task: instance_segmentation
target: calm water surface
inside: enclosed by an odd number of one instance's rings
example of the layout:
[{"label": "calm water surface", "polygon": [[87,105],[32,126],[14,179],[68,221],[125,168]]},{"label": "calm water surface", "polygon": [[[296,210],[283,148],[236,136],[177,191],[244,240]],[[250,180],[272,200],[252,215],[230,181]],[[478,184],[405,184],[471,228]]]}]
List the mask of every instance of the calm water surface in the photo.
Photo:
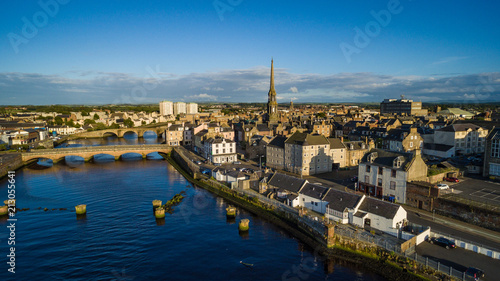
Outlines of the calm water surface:
[{"label": "calm water surface", "polygon": [[110,136],[102,138],[79,139],[67,141],[63,143],[55,148],[76,147],[92,146],[115,145],[123,145],[154,144],[161,144],[165,140],[157,137],[156,133],[147,130],[142,138],[138,138],[137,134],[133,133],[126,133],[123,138],[119,138],[115,136]]},{"label": "calm water surface", "polygon": [[[315,256],[313,252],[287,233],[267,222],[240,209],[235,221],[227,221],[225,214],[226,202],[203,190],[192,186],[165,161],[139,160],[102,163],[75,164],[71,167],[65,164],[57,164],[48,169],[38,170],[26,168],[16,172],[16,194],[19,208],[31,208],[16,214],[16,275],[7,272],[6,257],[8,253],[6,219],[0,221],[0,255],[3,261],[0,267],[0,280],[245,280],[383,280],[383,278],[348,265],[341,266]],[[154,218],[151,201],[155,199],[166,201],[181,191],[186,191],[186,197],[173,214],[168,214],[164,220],[158,221]],[[240,235],[237,228],[237,221],[243,218],[250,218],[250,232],[246,235]],[[74,205],[87,204],[87,217],[78,221],[74,210]],[[2,200],[7,197],[7,180],[0,180],[0,192]],[[253,263],[254,267],[246,267],[239,262]]]}]

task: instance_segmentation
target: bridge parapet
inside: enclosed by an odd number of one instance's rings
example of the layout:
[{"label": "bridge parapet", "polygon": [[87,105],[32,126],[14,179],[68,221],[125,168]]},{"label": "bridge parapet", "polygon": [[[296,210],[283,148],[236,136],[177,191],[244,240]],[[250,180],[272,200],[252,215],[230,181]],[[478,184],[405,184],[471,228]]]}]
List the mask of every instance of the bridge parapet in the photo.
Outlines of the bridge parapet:
[{"label": "bridge parapet", "polygon": [[23,163],[34,159],[43,158],[51,159],[54,161],[59,161],[66,156],[81,156],[87,161],[93,158],[94,155],[101,154],[108,154],[118,158],[122,155],[128,153],[138,153],[144,156],[150,153],[155,152],[169,153],[173,147],[165,144],[160,145],[126,145],[104,146],[75,147],[69,148],[48,149],[23,153],[22,154]]}]

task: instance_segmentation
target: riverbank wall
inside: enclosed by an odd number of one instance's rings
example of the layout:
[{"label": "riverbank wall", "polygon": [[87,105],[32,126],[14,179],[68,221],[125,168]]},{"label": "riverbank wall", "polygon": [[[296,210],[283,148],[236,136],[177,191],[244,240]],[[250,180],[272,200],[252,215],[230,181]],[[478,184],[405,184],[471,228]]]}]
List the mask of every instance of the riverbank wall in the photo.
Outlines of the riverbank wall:
[{"label": "riverbank wall", "polygon": [[[170,155],[167,155],[167,161],[190,182],[199,187],[203,188],[233,204],[242,208],[280,227],[310,247],[316,253],[324,258],[347,262],[362,267],[378,274],[388,279],[397,281],[404,280],[441,280],[446,277],[442,274],[421,266],[411,260],[377,247],[376,245],[333,234],[334,241],[329,241],[328,232],[321,234],[315,228],[303,223],[294,216],[267,203],[241,193],[213,180],[208,179],[198,171],[199,167],[188,159],[183,153],[173,149]],[[418,274],[426,275],[424,277]]]},{"label": "riverbank wall", "polygon": [[8,173],[10,171],[18,170],[19,169],[24,166],[22,159],[22,157],[20,153],[9,153],[1,156],[2,160],[0,166],[0,179],[4,178]]}]

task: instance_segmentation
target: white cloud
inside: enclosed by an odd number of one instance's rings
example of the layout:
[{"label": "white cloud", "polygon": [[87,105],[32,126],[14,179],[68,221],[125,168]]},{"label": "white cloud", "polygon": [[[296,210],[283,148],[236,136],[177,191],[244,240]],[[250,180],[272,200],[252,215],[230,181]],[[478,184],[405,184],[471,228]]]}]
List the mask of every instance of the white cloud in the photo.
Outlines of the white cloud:
[{"label": "white cloud", "polygon": [[201,94],[189,96],[186,97],[187,99],[195,101],[202,100],[216,101],[217,100],[217,96],[213,95],[205,94],[207,93],[203,93]]},{"label": "white cloud", "polygon": [[[17,96],[16,102],[23,104],[44,104],[133,103],[155,103],[165,99],[176,101],[212,101],[223,100],[229,102],[266,102],[269,88],[269,69],[261,67],[243,70],[236,70],[173,76],[166,77],[161,74],[159,79],[147,79],[124,73],[112,73],[90,72],[81,78],[73,73],[69,76],[47,75],[28,73],[0,73],[0,92],[5,103],[14,104],[7,97]],[[275,69],[276,73],[275,85],[278,98],[284,101],[295,100],[311,102],[379,102],[386,98],[397,98],[402,94],[411,99],[415,100],[444,102],[457,99],[470,100],[500,100],[500,72],[431,77],[382,75],[370,73],[341,73],[330,75],[288,73],[280,69]]]}]

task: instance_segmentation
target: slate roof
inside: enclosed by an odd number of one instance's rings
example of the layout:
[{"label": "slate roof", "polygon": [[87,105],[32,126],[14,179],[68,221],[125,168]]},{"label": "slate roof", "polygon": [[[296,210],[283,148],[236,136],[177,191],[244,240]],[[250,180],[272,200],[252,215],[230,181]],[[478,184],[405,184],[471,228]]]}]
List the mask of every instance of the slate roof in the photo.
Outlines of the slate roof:
[{"label": "slate roof", "polygon": [[454,148],[454,146],[441,144],[429,143],[424,143],[423,149],[434,150],[439,151],[446,152]]},{"label": "slate roof", "polygon": [[216,138],[210,138],[205,142],[212,143],[224,143],[222,142],[229,143],[233,143],[233,141],[219,137],[214,137]]},{"label": "slate roof", "polygon": [[330,143],[330,149],[333,149],[346,148],[346,147],[341,140],[342,139],[336,138],[329,138],[328,140]]},{"label": "slate roof", "polygon": [[328,188],[310,183],[306,183],[302,189],[300,190],[300,194],[302,194],[316,199],[321,200],[328,191]]},{"label": "slate roof", "polygon": [[358,204],[362,197],[362,196],[334,189],[330,189],[326,195],[324,196],[323,200],[329,202],[327,206],[331,209],[342,212],[347,208],[355,208]]},{"label": "slate roof", "polygon": [[294,177],[279,173],[275,173],[274,175],[269,181],[268,185],[270,185],[279,188],[277,189],[289,191],[294,193],[298,193],[306,181],[306,180]]},{"label": "slate roof", "polygon": [[[365,149],[369,146],[363,141],[351,141],[347,142],[344,142],[344,145],[350,150],[358,150]],[[350,145],[353,144],[353,149],[350,148]],[[363,148],[363,143],[365,146],[365,148]]]},{"label": "slate roof", "polygon": [[287,138],[283,136],[275,136],[268,145],[269,146],[271,146],[280,148],[284,148],[285,144],[285,142]]},{"label": "slate roof", "polygon": [[311,145],[318,145],[329,144],[329,142],[327,138],[322,135],[313,135],[305,133],[296,132],[286,140],[285,143],[292,144],[296,144],[304,146]]},{"label": "slate roof", "polygon": [[468,129],[477,130],[482,127],[469,123],[465,123],[463,124],[454,124],[435,130],[437,131],[456,132],[458,132],[467,131]]},{"label": "slate roof", "polygon": [[357,212],[361,211],[373,214],[384,217],[389,219],[393,219],[400,207],[399,205],[391,203],[387,201],[378,200],[374,198],[366,197],[361,204]]},{"label": "slate roof", "polygon": [[491,130],[487,137],[488,140],[496,140],[500,139],[500,127],[496,128],[493,128],[495,129]]},{"label": "slate roof", "polygon": [[[405,169],[408,163],[409,164],[412,159],[413,155],[412,153],[392,152],[380,149],[372,149],[362,157],[362,162],[367,163],[374,164],[380,166],[390,167],[393,168],[393,164],[395,159],[400,156],[404,156],[404,161],[401,165],[401,169]],[[374,152],[378,153],[376,158],[375,158],[373,162],[369,162],[368,160],[368,156]]]}]

